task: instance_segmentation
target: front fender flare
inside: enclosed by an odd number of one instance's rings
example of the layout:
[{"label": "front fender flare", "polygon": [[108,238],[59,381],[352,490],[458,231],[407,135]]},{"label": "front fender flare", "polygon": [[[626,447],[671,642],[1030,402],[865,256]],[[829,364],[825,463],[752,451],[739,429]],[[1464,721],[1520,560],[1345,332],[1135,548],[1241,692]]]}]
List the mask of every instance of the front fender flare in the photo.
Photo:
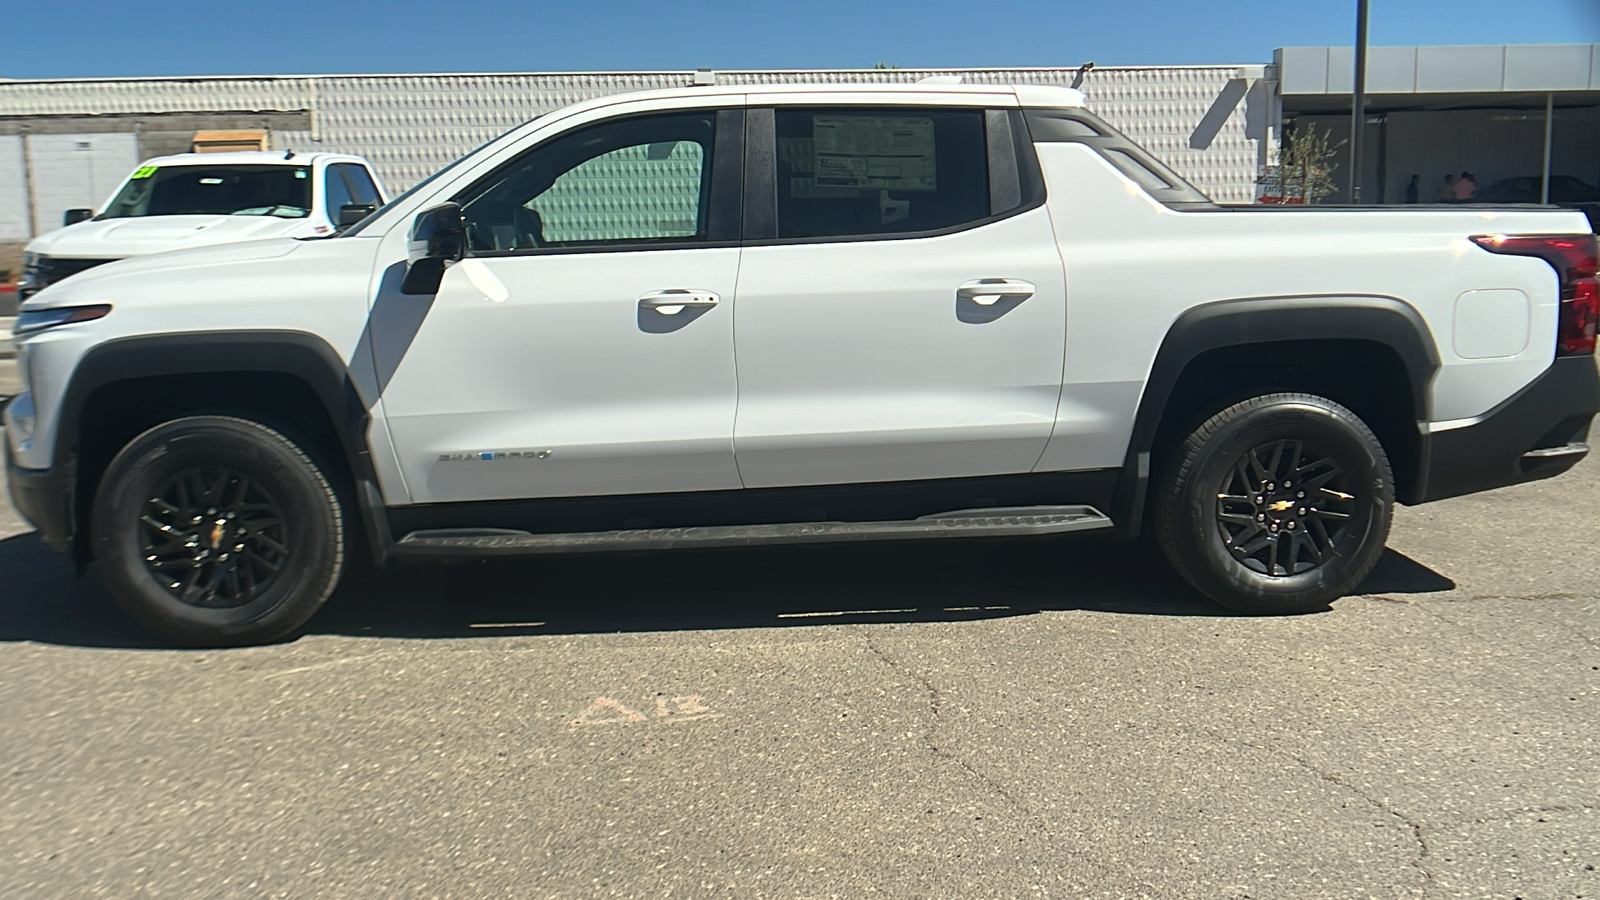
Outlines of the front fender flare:
[{"label": "front fender flare", "polygon": [[[82,417],[87,403],[97,389],[129,379],[174,375],[258,372],[291,375],[305,382],[319,399],[332,425],[355,488],[351,500],[360,506],[376,559],[386,559],[390,543],[388,524],[367,442],[367,432],[371,419],[344,359],[321,337],[305,332],[282,330],[230,331],[169,333],[115,339],[90,350],[77,364],[60,402],[52,467],[59,471],[76,471]],[[67,506],[75,512],[68,526],[76,534],[78,501],[69,497]]]}]

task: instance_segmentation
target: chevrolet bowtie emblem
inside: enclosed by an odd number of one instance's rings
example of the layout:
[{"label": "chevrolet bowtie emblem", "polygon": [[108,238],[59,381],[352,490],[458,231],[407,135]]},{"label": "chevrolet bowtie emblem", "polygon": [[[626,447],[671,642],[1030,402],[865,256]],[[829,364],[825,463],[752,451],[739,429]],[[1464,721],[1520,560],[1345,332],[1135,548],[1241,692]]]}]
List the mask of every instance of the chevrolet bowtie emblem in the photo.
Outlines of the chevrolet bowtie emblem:
[{"label": "chevrolet bowtie emblem", "polygon": [[1294,501],[1288,500],[1281,500],[1269,505],[1267,509],[1271,512],[1279,512],[1284,511],[1294,506]]}]

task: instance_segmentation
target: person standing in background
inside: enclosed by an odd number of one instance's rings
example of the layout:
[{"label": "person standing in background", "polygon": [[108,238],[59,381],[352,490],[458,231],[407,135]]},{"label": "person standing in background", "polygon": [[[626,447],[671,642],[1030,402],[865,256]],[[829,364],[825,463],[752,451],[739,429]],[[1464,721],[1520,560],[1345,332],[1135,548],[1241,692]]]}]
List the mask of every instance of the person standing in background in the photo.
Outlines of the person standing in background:
[{"label": "person standing in background", "polygon": [[1463,171],[1460,177],[1456,179],[1454,186],[1455,199],[1463,201],[1472,199],[1476,189],[1475,179],[1470,171]]},{"label": "person standing in background", "polygon": [[1446,174],[1441,182],[1437,192],[1436,200],[1439,202],[1450,202],[1456,199],[1455,188],[1455,176],[1451,174]]},{"label": "person standing in background", "polygon": [[1415,204],[1419,202],[1420,179],[1420,175],[1414,174],[1405,189],[1405,203],[1410,204]]}]

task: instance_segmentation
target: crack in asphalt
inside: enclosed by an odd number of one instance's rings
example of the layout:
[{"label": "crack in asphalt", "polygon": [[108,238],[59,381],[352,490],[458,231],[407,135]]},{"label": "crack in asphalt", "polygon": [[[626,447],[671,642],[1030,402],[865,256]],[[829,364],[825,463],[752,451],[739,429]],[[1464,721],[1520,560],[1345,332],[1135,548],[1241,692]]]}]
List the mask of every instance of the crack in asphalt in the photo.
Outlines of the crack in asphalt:
[{"label": "crack in asphalt", "polygon": [[[1526,595],[1482,595],[1458,600],[1438,599],[1420,599],[1411,603],[1417,609],[1437,620],[1475,636],[1479,636],[1479,628],[1456,620],[1445,614],[1444,610],[1450,606],[1462,603],[1483,600],[1536,601],[1558,599],[1588,599],[1583,595],[1557,594],[1530,594]],[[1570,634],[1586,645],[1600,649],[1600,638],[1593,637],[1581,631],[1571,631]],[[1596,607],[1592,604],[1587,611],[1593,611]]]},{"label": "crack in asphalt", "polygon": [[[1342,788],[1372,808],[1398,821],[1407,829],[1416,848],[1415,856],[1407,863],[1420,874],[1422,891],[1426,895],[1439,886],[1427,862],[1433,855],[1422,823],[1357,786],[1346,781],[1337,772],[1325,771],[1308,760],[1287,750],[1228,737],[1200,727],[1180,726],[1179,730],[1188,730],[1223,744],[1281,757],[1325,781]],[[897,660],[873,640],[870,632],[863,632],[863,641],[871,653],[893,672],[910,680],[927,694],[930,717],[923,734],[923,742],[934,755],[958,766],[970,776],[998,794],[1036,830],[1048,839],[1053,833],[1039,815],[999,783],[938,742],[937,735],[943,699],[939,690],[930,680]],[[1569,806],[1510,811],[1506,816],[1543,811],[1570,811]],[[1599,809],[1583,803],[1578,809]]]},{"label": "crack in asphalt", "polygon": [[1469,824],[1479,824],[1504,821],[1523,815],[1534,815],[1548,813],[1566,813],[1588,811],[1600,811],[1600,801],[1526,807],[1491,812],[1458,819],[1434,826],[1436,830],[1449,830]]},{"label": "crack in asphalt", "polygon": [[1036,831],[1048,840],[1053,838],[1053,833],[1041,816],[1009,791],[1004,785],[979,770],[953,751],[939,744],[937,735],[942,709],[942,697],[938,689],[930,680],[894,659],[891,655],[872,640],[871,631],[863,631],[862,636],[867,649],[893,672],[910,680],[928,694],[929,720],[923,732],[922,741],[932,753],[939,758],[955,764],[971,777],[984,785],[997,794]]},{"label": "crack in asphalt", "polygon": [[1403,812],[1372,796],[1362,789],[1342,779],[1339,773],[1325,771],[1309,761],[1289,751],[1274,747],[1252,743],[1224,736],[1204,728],[1189,726],[1183,727],[1223,744],[1249,749],[1281,757],[1316,775],[1324,781],[1337,785],[1362,800],[1373,808],[1398,820],[1408,828],[1418,849],[1417,856],[1409,864],[1421,874],[1425,894],[1436,884],[1433,874],[1424,862],[1432,855],[1422,824]]}]

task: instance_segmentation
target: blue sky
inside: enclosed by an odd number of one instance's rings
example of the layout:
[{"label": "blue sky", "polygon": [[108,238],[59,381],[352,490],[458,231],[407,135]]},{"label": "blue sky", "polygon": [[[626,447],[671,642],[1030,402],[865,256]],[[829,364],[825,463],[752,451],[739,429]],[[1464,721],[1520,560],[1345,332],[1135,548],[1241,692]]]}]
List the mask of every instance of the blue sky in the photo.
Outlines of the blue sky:
[{"label": "blue sky", "polygon": [[[0,77],[24,78],[224,74],[535,71],[713,68],[853,68],[884,62],[901,67],[972,66],[1074,66],[1088,59],[1100,64],[1267,63],[1274,47],[1353,43],[1355,0],[1144,0],[1132,3],[1076,0],[786,0],[779,2],[708,0],[495,0],[345,2],[321,4],[81,0],[74,2],[18,1],[7,15],[0,52]],[[1371,42],[1375,45],[1600,42],[1600,0],[1372,0]]]}]

